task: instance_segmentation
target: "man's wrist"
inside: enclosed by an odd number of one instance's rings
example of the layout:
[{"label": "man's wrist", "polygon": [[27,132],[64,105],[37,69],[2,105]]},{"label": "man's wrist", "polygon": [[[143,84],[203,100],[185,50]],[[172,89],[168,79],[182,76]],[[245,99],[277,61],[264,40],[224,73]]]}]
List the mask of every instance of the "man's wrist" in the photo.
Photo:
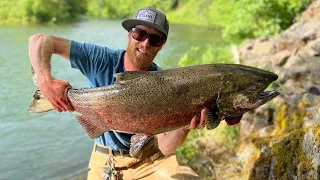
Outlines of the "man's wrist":
[{"label": "man's wrist", "polygon": [[35,76],[37,84],[41,86],[41,85],[45,85],[54,79],[51,75],[50,72],[42,72],[38,74],[35,74]]},{"label": "man's wrist", "polygon": [[182,127],[180,130],[185,133],[188,134],[190,130],[188,127]]}]

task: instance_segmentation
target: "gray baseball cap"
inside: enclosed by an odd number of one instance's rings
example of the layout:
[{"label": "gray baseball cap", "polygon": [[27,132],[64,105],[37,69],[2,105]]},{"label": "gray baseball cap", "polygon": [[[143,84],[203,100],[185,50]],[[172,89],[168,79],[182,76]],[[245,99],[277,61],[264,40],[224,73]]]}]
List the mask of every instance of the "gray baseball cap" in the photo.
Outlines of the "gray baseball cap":
[{"label": "gray baseball cap", "polygon": [[140,9],[134,14],[132,19],[127,19],[122,22],[122,26],[128,31],[137,25],[141,25],[150,26],[158,30],[168,36],[169,28],[168,20],[166,19],[166,15],[162,12],[158,10],[151,7],[145,7],[141,9]]}]

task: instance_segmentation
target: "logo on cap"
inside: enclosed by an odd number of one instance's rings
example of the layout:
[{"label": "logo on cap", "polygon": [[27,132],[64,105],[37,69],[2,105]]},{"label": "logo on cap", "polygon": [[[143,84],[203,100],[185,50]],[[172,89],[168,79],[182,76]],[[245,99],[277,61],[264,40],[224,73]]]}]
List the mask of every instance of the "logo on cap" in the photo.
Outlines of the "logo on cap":
[{"label": "logo on cap", "polygon": [[137,19],[139,19],[149,21],[154,23],[155,22],[156,12],[151,10],[140,10],[137,15]]}]

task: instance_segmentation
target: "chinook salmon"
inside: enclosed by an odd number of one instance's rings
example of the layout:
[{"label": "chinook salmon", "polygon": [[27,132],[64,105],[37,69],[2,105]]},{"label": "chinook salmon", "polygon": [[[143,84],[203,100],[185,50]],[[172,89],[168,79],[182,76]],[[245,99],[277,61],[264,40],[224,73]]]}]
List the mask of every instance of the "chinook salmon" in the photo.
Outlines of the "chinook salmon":
[{"label": "chinook salmon", "polygon": [[[269,85],[279,77],[271,72],[256,68],[242,65],[226,64],[208,64],[157,71],[131,71],[115,74],[116,80],[113,85],[103,87],[93,88],[69,89],[67,92],[67,96],[75,111],[79,113],[76,117],[90,138],[95,138],[101,135],[103,132],[111,130],[120,132],[131,133],[157,134],[173,130],[190,124],[191,119],[196,115],[200,115],[202,109],[207,108],[206,118],[206,125],[207,129],[212,129],[218,126],[222,118],[229,124],[235,124],[239,122],[243,114],[264,104],[280,94],[276,90],[264,91]],[[50,102],[45,99],[38,89],[33,96],[33,100],[29,108],[29,112],[45,112],[53,109]]]}]

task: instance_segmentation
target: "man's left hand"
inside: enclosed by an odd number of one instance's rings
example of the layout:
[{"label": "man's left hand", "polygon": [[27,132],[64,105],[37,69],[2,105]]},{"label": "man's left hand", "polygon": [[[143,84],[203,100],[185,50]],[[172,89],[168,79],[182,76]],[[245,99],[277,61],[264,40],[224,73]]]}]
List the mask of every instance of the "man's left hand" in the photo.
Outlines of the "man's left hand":
[{"label": "man's left hand", "polygon": [[200,118],[198,115],[197,115],[193,117],[189,125],[186,126],[181,129],[186,132],[187,132],[192,129],[201,129],[205,127],[206,125],[206,120],[207,110],[205,109],[204,108],[201,112]]}]

